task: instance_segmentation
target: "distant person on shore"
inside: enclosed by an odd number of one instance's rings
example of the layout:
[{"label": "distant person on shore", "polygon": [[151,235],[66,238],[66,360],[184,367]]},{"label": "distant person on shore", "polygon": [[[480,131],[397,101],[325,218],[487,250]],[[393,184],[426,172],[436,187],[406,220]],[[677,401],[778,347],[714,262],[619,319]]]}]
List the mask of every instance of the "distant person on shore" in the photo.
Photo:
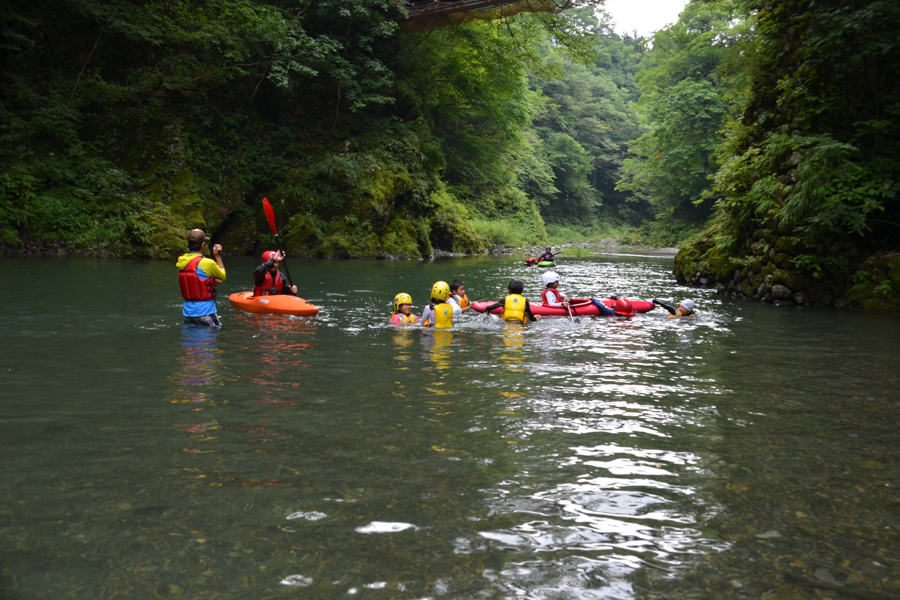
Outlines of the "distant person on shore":
[{"label": "distant person on shore", "polygon": [[448,299],[450,295],[450,287],[445,281],[438,281],[433,285],[431,295],[431,301],[426,306],[421,319],[423,326],[433,326],[437,329],[451,329],[453,326],[453,319],[455,315],[461,314],[461,309],[458,305],[448,303]]},{"label": "distant person on shore", "polygon": [[506,321],[525,323],[537,320],[530,308],[530,304],[522,294],[525,285],[520,281],[516,280],[511,280],[508,286],[509,295],[505,297],[502,302],[497,302],[488,306],[484,310],[485,314],[490,314],[494,310],[501,307],[504,309],[500,317]]},{"label": "distant person on shore", "polygon": [[410,295],[406,293],[398,293],[393,300],[393,305],[394,311],[391,319],[391,323],[397,325],[415,324],[419,322],[418,316],[411,314],[412,299]]},{"label": "distant person on shore", "polygon": [[471,303],[466,295],[466,285],[460,280],[456,279],[449,283],[450,295],[448,299],[448,303],[458,305],[462,313],[464,313],[471,309]]},{"label": "distant person on shore", "polygon": [[669,318],[686,317],[690,317],[695,316],[694,309],[693,311],[695,305],[693,301],[689,299],[681,302],[675,307],[662,302],[654,298],[650,301],[654,305],[658,305],[666,309],[669,313]]},{"label": "distant person on shore", "polygon": [[560,277],[557,272],[549,271],[540,276],[542,283],[545,287],[542,293],[542,302],[545,306],[562,307],[569,307],[569,298],[557,290],[560,282]]},{"label": "distant person on shore", "polygon": [[221,256],[222,248],[221,244],[214,244],[212,251],[215,261],[203,256],[209,238],[202,230],[194,229],[188,235],[188,252],[177,259],[176,265],[179,270],[178,276],[181,293],[184,299],[183,310],[184,323],[218,328],[222,326],[217,314],[216,297],[216,286],[226,280],[226,273]]},{"label": "distant person on shore", "polygon": [[254,283],[253,296],[261,296],[283,294],[288,294],[295,295],[297,291],[297,285],[291,286],[286,285],[286,280],[279,270],[279,265],[284,256],[281,250],[275,251],[269,251],[263,252],[262,257],[263,263],[253,271]]},{"label": "distant person on shore", "polygon": [[552,252],[552,248],[549,246],[547,246],[544,253],[539,257],[538,256],[537,262],[554,262],[554,256]]}]

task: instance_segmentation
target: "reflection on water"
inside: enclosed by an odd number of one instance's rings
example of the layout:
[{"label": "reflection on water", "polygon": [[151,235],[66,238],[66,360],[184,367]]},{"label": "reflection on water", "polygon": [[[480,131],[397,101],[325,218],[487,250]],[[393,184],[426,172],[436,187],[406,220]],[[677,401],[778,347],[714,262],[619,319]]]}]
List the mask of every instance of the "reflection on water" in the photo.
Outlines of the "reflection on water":
[{"label": "reflection on water", "polygon": [[[311,262],[302,266],[303,296],[322,307],[316,319],[243,314],[220,303],[223,330],[182,326],[178,293],[169,265],[120,261],[0,261],[0,277],[25,283],[56,277],[68,296],[23,303],[2,291],[0,442],[0,598],[268,598],[749,598],[887,598],[900,596],[897,436],[900,322],[888,316],[782,309],[727,301],[673,284],[670,259],[637,257],[561,261],[562,289],[571,296],[694,297],[699,317],[676,320],[659,311],[633,318],[546,319],[524,326],[467,312],[450,332],[389,326],[390,298],[401,288],[423,299],[434,280],[461,277],[473,299],[501,297],[510,278],[526,282],[525,296],[538,297],[540,272],[515,261],[474,259],[417,263]],[[95,303],[93,291],[111,277],[143,291],[113,312]],[[229,271],[251,273],[253,260],[233,259]],[[384,315],[358,308],[382,306]]]},{"label": "reflection on water", "polygon": [[[180,385],[168,401],[174,404],[186,403],[195,404],[209,404],[212,400],[211,392],[218,378],[217,373],[217,338],[219,331],[215,329],[190,325],[185,325],[182,330],[182,336],[181,345],[184,353],[178,358],[179,371],[170,379]],[[198,411],[204,408],[200,406],[194,409]]]}]

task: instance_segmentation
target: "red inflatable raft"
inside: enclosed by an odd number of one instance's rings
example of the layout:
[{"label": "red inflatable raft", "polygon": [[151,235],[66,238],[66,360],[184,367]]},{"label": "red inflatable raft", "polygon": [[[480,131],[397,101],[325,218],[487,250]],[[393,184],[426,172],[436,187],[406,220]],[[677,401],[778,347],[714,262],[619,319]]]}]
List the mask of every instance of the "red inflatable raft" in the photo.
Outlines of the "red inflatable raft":
[{"label": "red inflatable raft", "polygon": [[[573,310],[573,315],[580,316],[599,316],[599,309],[588,299],[573,299],[571,306]],[[564,307],[554,307],[546,306],[541,303],[529,302],[533,315],[550,316],[569,316],[568,310]],[[630,300],[634,313],[645,313],[653,310],[654,306],[651,302],[639,300]],[[472,308],[478,312],[484,312],[487,306],[494,302],[472,302]],[[613,307],[616,301],[606,298],[600,301],[608,307]],[[502,307],[494,310],[492,314],[498,314],[502,313]]]},{"label": "red inflatable raft", "polygon": [[307,317],[315,316],[318,312],[319,308],[303,299],[292,295],[278,295],[254,296],[251,291],[230,294],[229,299],[233,306],[245,311],[258,314],[283,314]]}]

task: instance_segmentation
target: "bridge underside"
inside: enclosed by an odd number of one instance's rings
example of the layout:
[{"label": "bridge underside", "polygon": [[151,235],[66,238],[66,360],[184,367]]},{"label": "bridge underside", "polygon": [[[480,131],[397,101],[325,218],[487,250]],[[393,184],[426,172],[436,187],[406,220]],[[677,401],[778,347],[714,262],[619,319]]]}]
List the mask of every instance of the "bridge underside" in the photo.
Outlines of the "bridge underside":
[{"label": "bridge underside", "polygon": [[415,32],[464,23],[474,20],[490,20],[506,18],[522,12],[557,12],[575,6],[572,0],[397,0],[397,4],[405,6],[408,12],[408,17],[399,16],[395,18],[401,32]]}]

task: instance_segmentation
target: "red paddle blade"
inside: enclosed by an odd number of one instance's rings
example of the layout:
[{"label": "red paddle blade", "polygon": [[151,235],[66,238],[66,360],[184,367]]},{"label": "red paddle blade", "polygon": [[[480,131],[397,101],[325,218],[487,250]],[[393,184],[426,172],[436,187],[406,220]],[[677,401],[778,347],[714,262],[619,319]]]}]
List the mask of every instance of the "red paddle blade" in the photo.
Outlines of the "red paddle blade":
[{"label": "red paddle blade", "polygon": [[265,197],[263,200],[263,207],[270,227],[273,232],[277,237],[278,234],[277,229],[275,223],[275,218],[274,211],[269,201]]}]

